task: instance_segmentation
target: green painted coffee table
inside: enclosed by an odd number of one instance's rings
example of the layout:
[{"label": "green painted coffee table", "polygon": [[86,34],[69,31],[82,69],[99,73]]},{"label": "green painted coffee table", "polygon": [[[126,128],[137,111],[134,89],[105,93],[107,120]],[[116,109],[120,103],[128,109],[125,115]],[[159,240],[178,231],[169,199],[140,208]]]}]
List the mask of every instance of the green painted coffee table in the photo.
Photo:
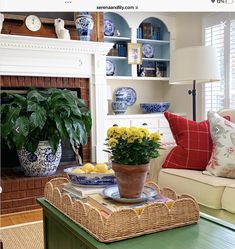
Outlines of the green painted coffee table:
[{"label": "green painted coffee table", "polygon": [[235,231],[234,227],[229,228],[204,218],[201,218],[198,224],[191,225],[155,233],[121,241],[109,243],[102,243],[97,241],[78,225],[68,218],[42,198],[38,198],[38,202],[43,208],[44,238],[44,249],[133,249],[209,249],[235,249]]}]

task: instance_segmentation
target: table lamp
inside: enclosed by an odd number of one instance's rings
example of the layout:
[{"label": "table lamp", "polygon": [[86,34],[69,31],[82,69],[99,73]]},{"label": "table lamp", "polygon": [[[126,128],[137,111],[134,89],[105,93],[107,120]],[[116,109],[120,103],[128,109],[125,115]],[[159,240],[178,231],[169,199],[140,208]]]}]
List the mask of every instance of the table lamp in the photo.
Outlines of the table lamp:
[{"label": "table lamp", "polygon": [[196,121],[196,83],[200,83],[215,82],[220,80],[220,76],[217,58],[216,52],[215,48],[207,46],[196,46],[192,47],[188,47],[175,50],[172,55],[171,62],[171,67],[170,84],[193,84],[192,90],[187,91],[191,95],[192,93],[193,116],[193,120]]}]

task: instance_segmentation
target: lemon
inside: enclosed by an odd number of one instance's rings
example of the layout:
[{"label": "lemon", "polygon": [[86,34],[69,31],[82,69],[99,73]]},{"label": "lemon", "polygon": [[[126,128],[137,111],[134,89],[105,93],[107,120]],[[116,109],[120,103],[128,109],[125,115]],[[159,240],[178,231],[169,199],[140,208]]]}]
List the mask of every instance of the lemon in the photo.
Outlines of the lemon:
[{"label": "lemon", "polygon": [[89,163],[87,163],[82,166],[82,170],[86,173],[90,173],[90,172],[94,171],[95,168],[93,164]]},{"label": "lemon", "polygon": [[104,173],[108,173],[111,174],[109,173],[114,173],[113,169],[110,169],[106,172]]},{"label": "lemon", "polygon": [[71,172],[76,173],[86,173],[80,168],[76,168]]},{"label": "lemon", "polygon": [[97,163],[95,167],[96,168],[96,172],[102,173],[106,173],[108,170],[108,166],[104,163]]}]

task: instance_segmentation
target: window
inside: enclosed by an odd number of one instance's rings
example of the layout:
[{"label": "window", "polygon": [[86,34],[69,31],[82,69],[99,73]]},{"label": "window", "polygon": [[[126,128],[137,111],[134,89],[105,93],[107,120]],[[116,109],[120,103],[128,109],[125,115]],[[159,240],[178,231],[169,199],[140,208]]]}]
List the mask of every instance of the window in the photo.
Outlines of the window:
[{"label": "window", "polygon": [[205,116],[209,110],[217,111],[224,108],[235,108],[235,13],[220,13],[210,15],[204,18],[204,42],[205,46],[212,46],[216,48],[218,61],[221,75],[221,80],[218,82],[206,83],[204,87],[204,112]]}]

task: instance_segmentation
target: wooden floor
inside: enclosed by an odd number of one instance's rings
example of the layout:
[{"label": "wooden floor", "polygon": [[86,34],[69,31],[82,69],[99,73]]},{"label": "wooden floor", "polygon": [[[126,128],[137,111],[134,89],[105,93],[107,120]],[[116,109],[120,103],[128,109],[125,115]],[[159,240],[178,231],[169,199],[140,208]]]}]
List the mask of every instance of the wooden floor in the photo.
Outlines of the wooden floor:
[{"label": "wooden floor", "polygon": [[36,221],[38,221],[42,220],[42,209],[36,209],[38,210],[33,210],[22,212],[14,213],[3,215],[0,216],[0,221],[1,227],[8,226],[25,223]]}]

